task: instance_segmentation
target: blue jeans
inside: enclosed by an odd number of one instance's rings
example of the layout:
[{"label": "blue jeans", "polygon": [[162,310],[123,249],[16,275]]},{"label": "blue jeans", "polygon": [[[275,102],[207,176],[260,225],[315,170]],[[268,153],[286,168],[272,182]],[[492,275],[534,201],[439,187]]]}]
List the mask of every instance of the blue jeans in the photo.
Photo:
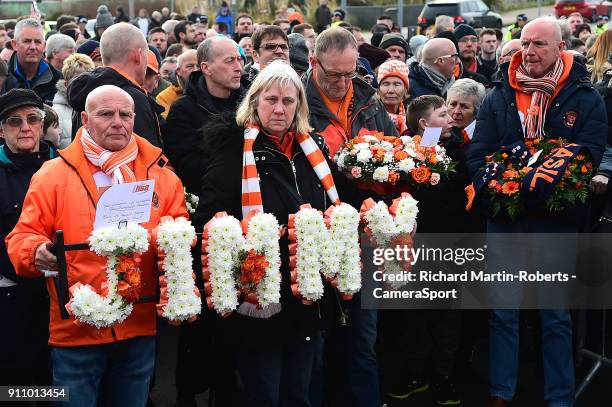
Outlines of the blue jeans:
[{"label": "blue jeans", "polygon": [[258,350],[250,349],[238,351],[236,356],[239,373],[243,386],[241,407],[310,407],[310,389],[313,367],[316,359],[321,357],[316,353],[321,352],[320,336],[318,332],[314,337],[300,339],[282,346]]},{"label": "blue jeans", "polygon": [[57,404],[63,407],[69,407],[124,406],[137,407],[146,405],[149,392],[149,383],[154,372],[155,358],[155,337],[137,337],[108,344],[70,347],[51,347],[51,354],[53,369],[53,386],[67,386],[69,390],[69,401]]},{"label": "blue jeans", "polygon": [[[568,310],[550,310],[540,309],[542,335],[545,383],[544,388],[544,397],[550,407],[568,407],[574,405],[574,371],[572,353],[572,321]],[[491,311],[490,332],[490,354],[489,367],[490,395],[500,397],[510,401],[515,394],[518,372],[519,318],[519,309],[495,309]],[[489,221],[487,225],[487,233],[576,233],[576,227],[539,220],[537,221],[521,221],[510,224],[500,224]],[[556,257],[553,264],[561,264],[569,268],[575,266],[576,255],[575,240],[569,234],[562,247],[544,247],[538,239],[531,239],[533,252],[544,253],[553,253]],[[512,264],[503,263],[514,259],[515,265],[524,264],[526,251],[520,250],[511,257],[501,255],[508,247],[499,247],[494,238],[487,238],[488,251],[487,260],[492,271],[512,269]],[[512,287],[518,291],[507,297],[520,305],[522,292],[519,287]],[[553,261],[551,256],[538,256],[539,261]]]}]

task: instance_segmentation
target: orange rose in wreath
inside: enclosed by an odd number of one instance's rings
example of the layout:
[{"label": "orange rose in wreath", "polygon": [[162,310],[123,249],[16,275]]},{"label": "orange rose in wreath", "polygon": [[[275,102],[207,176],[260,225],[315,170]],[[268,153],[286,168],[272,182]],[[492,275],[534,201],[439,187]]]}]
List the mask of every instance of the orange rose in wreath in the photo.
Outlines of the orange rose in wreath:
[{"label": "orange rose in wreath", "polygon": [[396,161],[400,161],[408,158],[408,154],[406,151],[400,150],[401,151],[396,151],[394,154],[394,158]]},{"label": "orange rose in wreath", "polygon": [[134,286],[130,285],[127,281],[123,280],[118,282],[117,289],[119,295],[129,302],[136,302],[139,298],[139,286]]},{"label": "orange rose in wreath", "polygon": [[425,166],[421,166],[412,170],[411,175],[415,182],[420,183],[426,183],[428,182],[430,178],[431,172],[429,168]]},{"label": "orange rose in wreath", "polygon": [[256,249],[252,249],[247,252],[247,257],[241,262],[241,269],[240,282],[243,287],[251,289],[255,288],[263,278],[265,274],[265,269],[269,266],[269,262],[265,260],[264,256],[257,253]]},{"label": "orange rose in wreath", "polygon": [[120,256],[119,258],[119,262],[116,269],[118,273],[126,273],[132,270],[136,270],[136,263],[135,259],[131,256]]}]

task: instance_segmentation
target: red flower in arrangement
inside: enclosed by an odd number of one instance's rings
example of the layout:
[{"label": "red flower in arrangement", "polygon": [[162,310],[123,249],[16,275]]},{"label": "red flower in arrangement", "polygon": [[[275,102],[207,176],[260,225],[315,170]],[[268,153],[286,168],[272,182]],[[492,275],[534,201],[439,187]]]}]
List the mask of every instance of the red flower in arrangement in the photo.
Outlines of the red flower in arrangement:
[{"label": "red flower in arrangement", "polygon": [[263,278],[265,274],[265,269],[269,266],[269,262],[265,260],[265,256],[258,254],[256,250],[252,249],[247,252],[247,256],[241,263],[241,268],[240,281],[242,286],[247,287],[256,287]]},{"label": "red flower in arrangement", "polygon": [[118,293],[128,302],[134,302],[138,300],[142,282],[141,277],[141,272],[138,267],[138,261],[132,256],[127,255],[125,256],[120,256],[118,263],[115,269],[119,277],[117,288]]},{"label": "red flower in arrangement", "polygon": [[513,181],[509,181],[509,182],[504,183],[502,187],[502,193],[508,195],[512,195],[518,192],[520,188],[520,186],[518,182]]},{"label": "red flower in arrangement", "polygon": [[411,172],[411,175],[415,182],[420,183],[424,183],[428,182],[431,174],[431,172],[429,168],[425,166],[420,166],[416,168]]}]

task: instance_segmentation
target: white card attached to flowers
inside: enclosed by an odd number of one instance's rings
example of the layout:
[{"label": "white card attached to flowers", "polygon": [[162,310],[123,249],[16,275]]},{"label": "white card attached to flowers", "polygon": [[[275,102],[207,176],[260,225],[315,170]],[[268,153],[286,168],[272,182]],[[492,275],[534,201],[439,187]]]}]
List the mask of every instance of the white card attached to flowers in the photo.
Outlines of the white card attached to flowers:
[{"label": "white card attached to flowers", "polygon": [[155,180],[145,180],[136,182],[117,184],[110,187],[101,195],[96,208],[96,214],[94,226],[94,230],[109,226],[116,226],[122,223],[145,223],[149,221],[154,190]]}]

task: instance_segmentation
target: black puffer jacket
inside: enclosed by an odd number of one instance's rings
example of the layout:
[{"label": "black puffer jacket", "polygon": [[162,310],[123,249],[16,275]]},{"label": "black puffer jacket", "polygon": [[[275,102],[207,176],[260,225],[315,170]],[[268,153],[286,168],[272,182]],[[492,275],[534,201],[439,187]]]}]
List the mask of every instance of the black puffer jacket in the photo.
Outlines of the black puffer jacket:
[{"label": "black puffer jacket", "polygon": [[240,89],[231,92],[229,100],[223,106],[216,102],[208,90],[202,72],[196,71],[191,74],[184,94],[172,104],[162,129],[162,135],[164,143],[164,151],[187,190],[193,193],[199,193],[203,173],[208,163],[210,153],[202,147],[202,135],[201,128],[210,122],[212,118],[227,110],[235,112],[239,102],[245,92],[247,87],[243,84]]},{"label": "black puffer jacket", "polygon": [[42,166],[44,162],[56,156],[57,152],[48,142],[41,142],[39,152],[35,153],[13,154],[6,145],[0,146],[0,264],[0,275],[20,284],[29,286],[33,289],[45,292],[44,279],[30,279],[17,276],[8,256],[4,240],[16,225],[22,210],[22,205],[33,174]]},{"label": "black puffer jacket", "polygon": [[7,92],[12,89],[16,88],[31,89],[42,99],[45,104],[52,105],[56,89],[56,84],[62,77],[61,73],[43,60],[40,61],[39,68],[39,73],[34,81],[27,82],[18,69],[17,58],[17,54],[14,52],[8,63],[8,76],[4,84],[4,91]]},{"label": "black puffer jacket", "polygon": [[[315,209],[324,210],[332,204],[317,176],[296,141],[293,147],[293,164],[272,141],[260,133],[255,142],[253,149],[259,177],[264,210],[275,215],[280,224],[287,224],[289,215],[298,212],[300,205],[310,203]],[[242,219],[241,198],[243,139],[244,129],[239,127],[227,116],[222,120],[211,124],[205,128],[205,148],[210,152],[211,161],[203,176],[197,218],[205,223],[221,210],[238,219]],[[276,346],[291,336],[301,341],[311,337],[320,326],[331,320],[338,311],[336,293],[328,286],[322,300],[312,306],[304,306],[291,293],[289,281],[289,264],[288,241],[286,235],[280,241],[282,266],[281,302],[283,309],[280,313],[266,320],[238,316],[232,317],[228,323],[236,323],[235,327],[239,332],[248,333],[246,340],[254,346]],[[344,176],[339,173],[334,163],[328,160],[341,200],[358,208],[365,194],[353,187]],[[328,156],[327,148],[322,137],[312,135],[315,141],[323,151],[324,155]]]},{"label": "black puffer jacket", "polygon": [[85,110],[85,102],[88,94],[96,88],[103,85],[114,85],[126,91],[134,100],[136,117],[135,115],[134,132],[148,141],[156,147],[162,147],[160,135],[160,126],[161,114],[164,110],[154,99],[147,95],[146,91],[132,82],[111,67],[101,67],[89,72],[84,73],[71,80],[67,93],[69,102],[76,113],[73,115],[72,138],[81,126],[80,113]]}]

